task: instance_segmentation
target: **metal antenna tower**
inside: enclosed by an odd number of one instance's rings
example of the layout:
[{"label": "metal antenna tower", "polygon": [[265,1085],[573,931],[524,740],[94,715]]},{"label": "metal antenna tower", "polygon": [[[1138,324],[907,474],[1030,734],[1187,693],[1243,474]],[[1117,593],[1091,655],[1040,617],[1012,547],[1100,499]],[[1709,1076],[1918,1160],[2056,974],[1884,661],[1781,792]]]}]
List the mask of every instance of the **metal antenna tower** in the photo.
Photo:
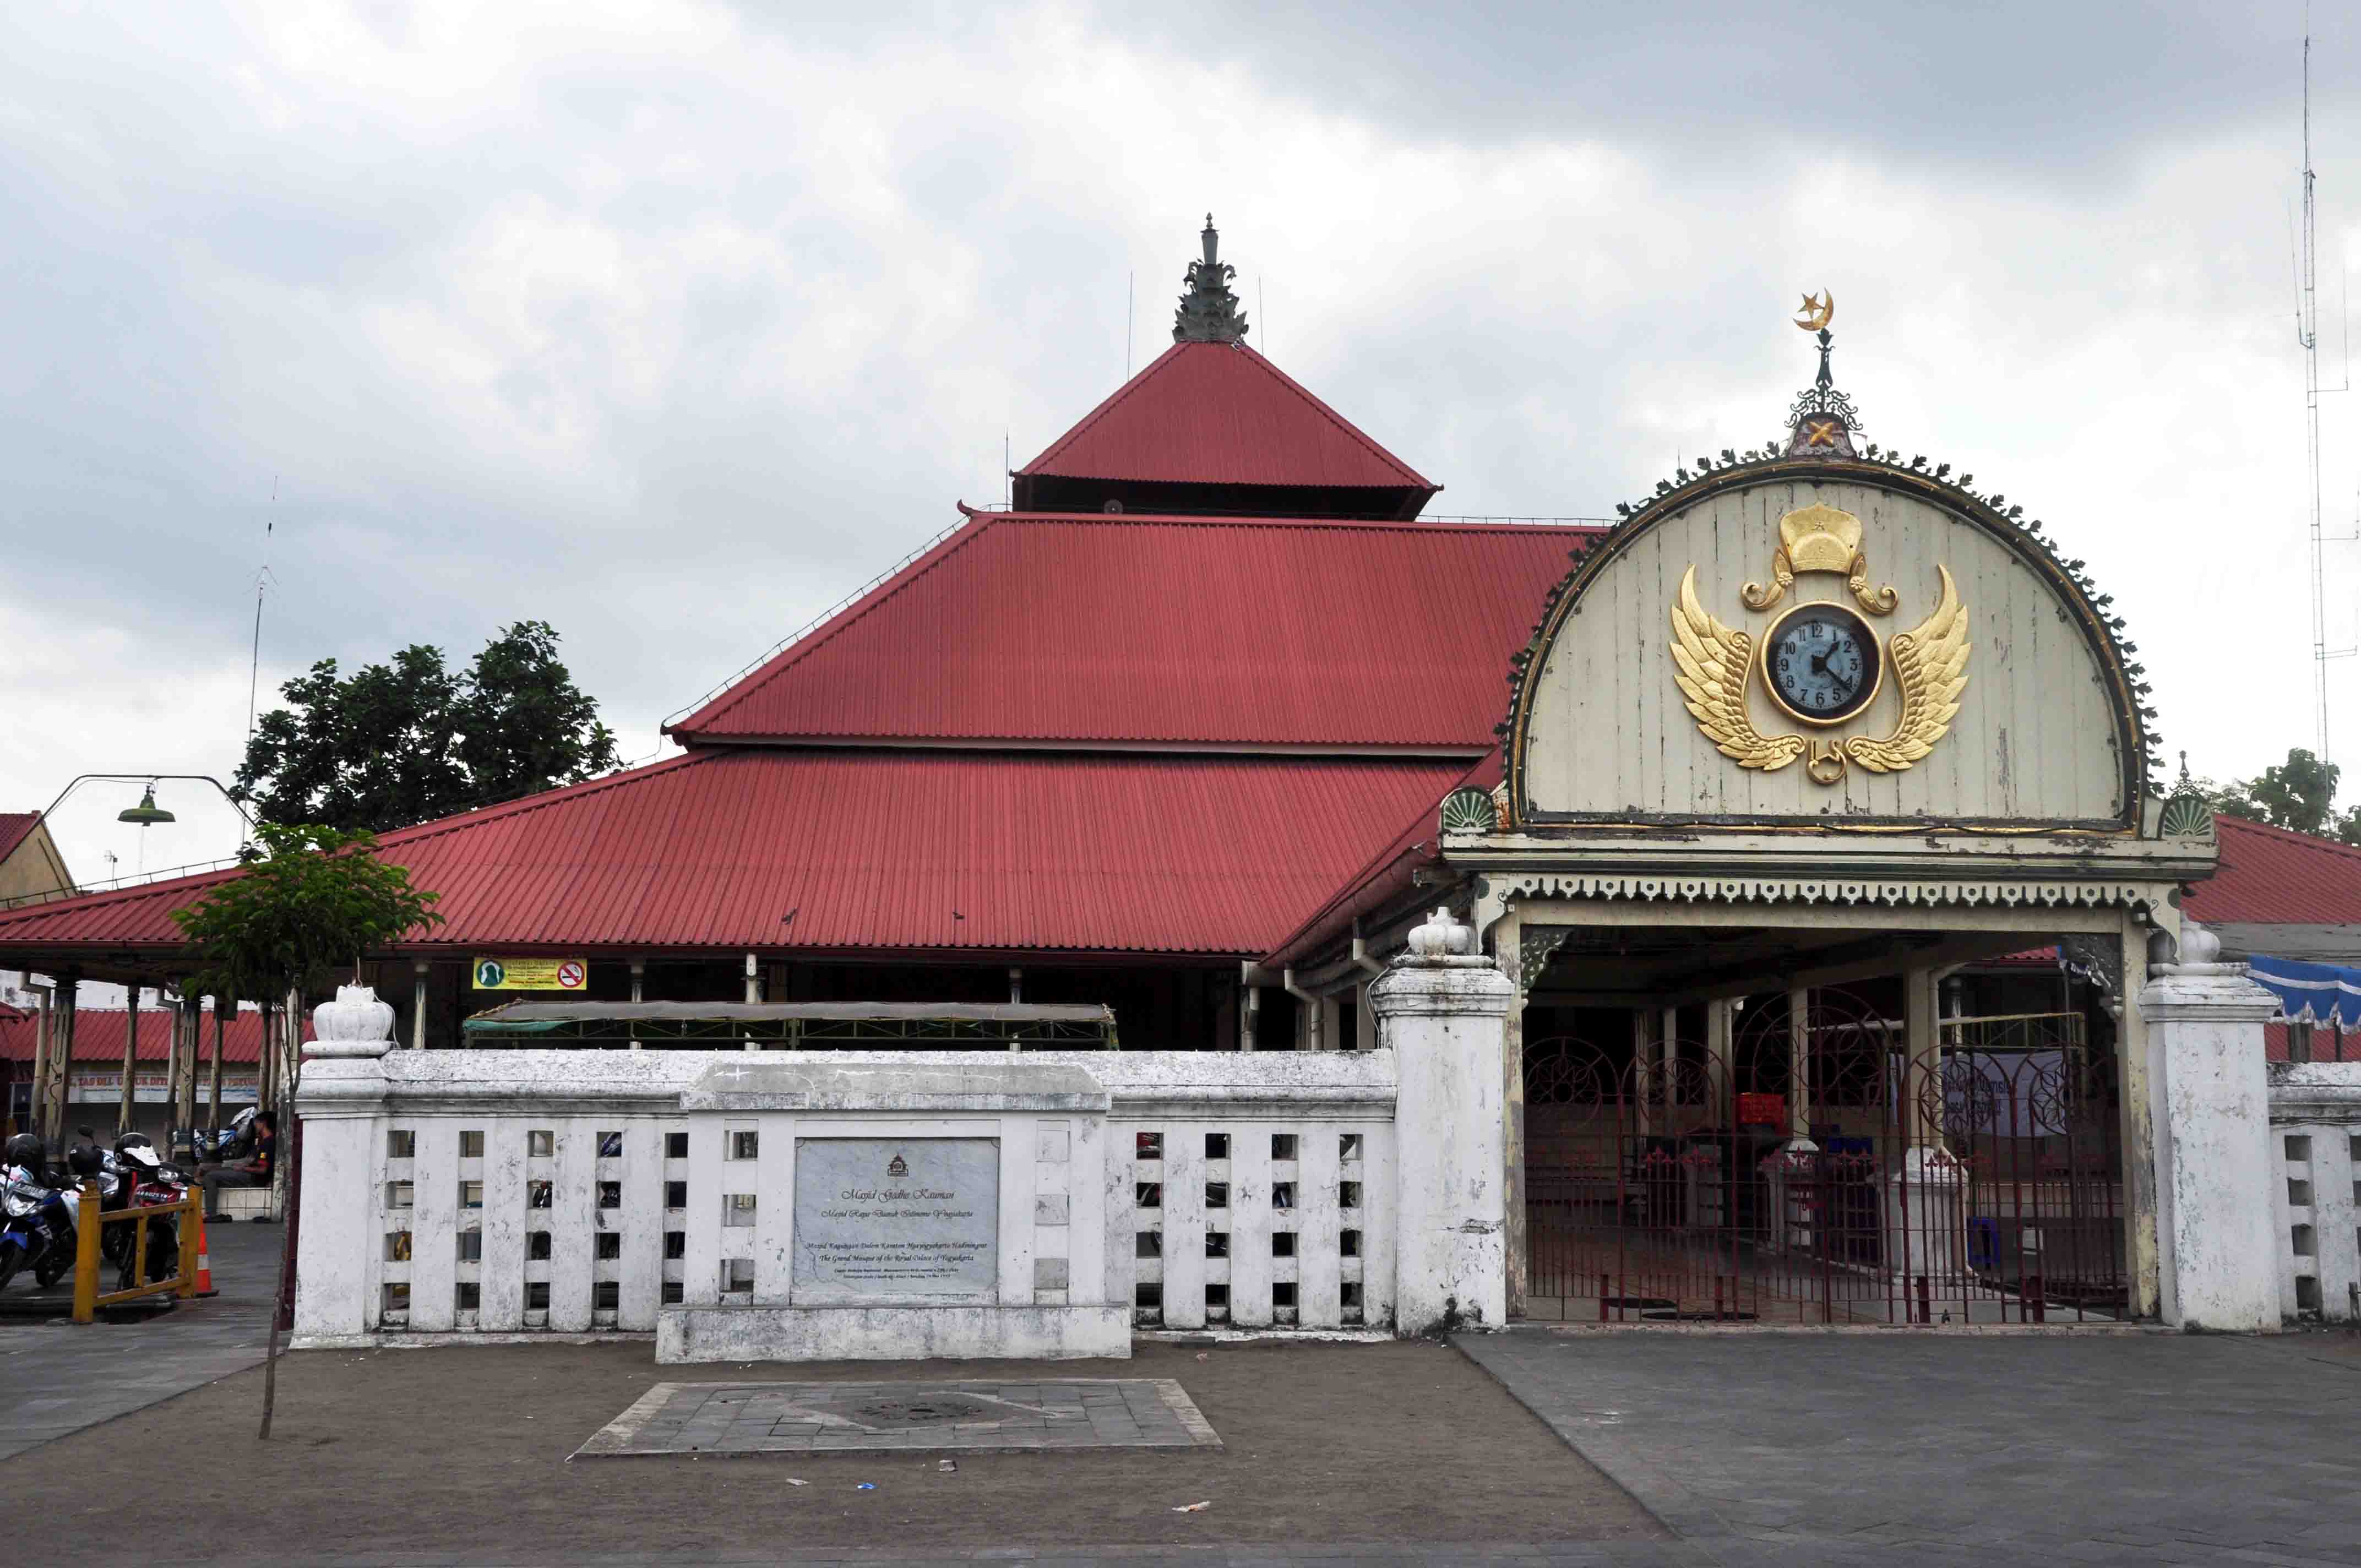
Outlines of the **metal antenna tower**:
[{"label": "metal antenna tower", "polygon": [[2301,257],[2298,309],[2298,341],[2305,355],[2309,477],[2309,539],[2311,549],[2311,602],[2318,754],[2323,762],[2330,761],[2331,734],[2328,665],[2333,659],[2353,656],[2354,649],[2331,650],[2327,641],[2325,542],[2321,498],[2320,396],[2349,389],[2349,363],[2344,386],[2323,389],[2319,376],[2316,285],[2316,173],[2312,167],[2310,139],[2310,38],[2308,5],[2302,55],[2302,143]]}]

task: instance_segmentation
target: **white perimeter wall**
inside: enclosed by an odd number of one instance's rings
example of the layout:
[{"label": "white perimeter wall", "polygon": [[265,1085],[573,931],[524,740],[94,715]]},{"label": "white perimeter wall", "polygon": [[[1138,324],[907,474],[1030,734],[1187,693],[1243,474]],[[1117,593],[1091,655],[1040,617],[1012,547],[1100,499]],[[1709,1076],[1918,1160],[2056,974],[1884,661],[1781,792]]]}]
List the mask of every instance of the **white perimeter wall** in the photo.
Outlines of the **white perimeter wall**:
[{"label": "white perimeter wall", "polygon": [[[717,1300],[722,1263],[743,1240],[756,1258],[785,1258],[793,1193],[781,1181],[796,1117],[765,1113],[761,1170],[744,1173],[762,1196],[755,1235],[723,1235],[721,1193],[732,1190],[723,1128],[737,1118],[683,1112],[679,1096],[707,1068],[747,1060],[740,1052],[402,1051],[379,1058],[385,1098],[366,1115],[339,1122],[324,1100],[305,1132],[306,1220],[315,1182],[366,1183],[364,1205],[318,1205],[366,1216],[367,1234],[352,1245],[308,1236],[299,1287],[298,1343],[388,1332],[424,1334],[652,1332],[661,1305]],[[1113,1098],[1097,1169],[1074,1168],[1071,1179],[1103,1183],[1102,1245],[1070,1248],[1104,1271],[1104,1301],[1130,1303],[1141,1326],[1386,1326],[1392,1323],[1395,1063],[1389,1050],[1348,1053],[1027,1053],[1022,1060],[1083,1068]],[[763,1061],[990,1068],[1012,1059],[1000,1052],[766,1052]],[[786,1304],[787,1269],[757,1267],[752,1303]],[[313,1145],[346,1152],[313,1169]],[[832,1111],[822,1118],[838,1133],[849,1119]]]}]

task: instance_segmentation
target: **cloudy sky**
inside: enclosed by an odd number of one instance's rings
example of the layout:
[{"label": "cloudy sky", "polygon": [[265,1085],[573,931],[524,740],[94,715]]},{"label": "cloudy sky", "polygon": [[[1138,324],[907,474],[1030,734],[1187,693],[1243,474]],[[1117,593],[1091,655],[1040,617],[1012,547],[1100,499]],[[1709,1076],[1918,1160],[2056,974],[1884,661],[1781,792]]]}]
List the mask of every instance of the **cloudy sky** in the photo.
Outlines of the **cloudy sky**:
[{"label": "cloudy sky", "polygon": [[[0,808],[38,809],[80,772],[233,772],[246,729],[255,581],[269,535],[262,690],[325,655],[354,664],[422,640],[465,658],[505,621],[545,618],[634,757],[657,750],[656,724],[999,490],[1003,437],[1026,460],[1166,342],[1173,294],[1210,207],[1265,352],[1433,478],[1442,514],[1593,515],[1646,489],[1683,455],[1765,440],[1812,364],[1786,316],[1805,289],[1835,290],[1840,375],[1875,440],[1947,459],[2027,504],[2119,598],[2160,686],[2165,738],[2203,773],[2250,773],[2312,737],[2301,378],[2290,280],[2299,139],[2299,5],[820,5],[627,3],[215,5],[115,2],[0,11]],[[2361,258],[2361,38],[2341,8],[2316,26],[2314,103],[2328,378],[2343,377],[2342,279]],[[225,854],[236,841],[225,810],[166,785],[183,823],[138,838],[111,822],[136,785],[81,789],[58,823],[83,878]],[[2361,399],[2325,400],[2327,515],[2352,531]],[[2361,777],[2361,661],[2339,667],[2337,758]],[[2333,554],[2332,637],[2355,641],[2361,545]]]}]

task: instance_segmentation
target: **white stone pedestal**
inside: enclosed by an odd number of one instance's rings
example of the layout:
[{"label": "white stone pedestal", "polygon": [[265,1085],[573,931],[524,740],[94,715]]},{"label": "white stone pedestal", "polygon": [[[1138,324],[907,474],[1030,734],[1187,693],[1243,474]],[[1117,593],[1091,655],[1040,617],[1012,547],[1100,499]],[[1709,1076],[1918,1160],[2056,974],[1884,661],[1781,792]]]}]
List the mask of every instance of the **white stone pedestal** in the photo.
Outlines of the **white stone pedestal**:
[{"label": "white stone pedestal", "polygon": [[1914,1301],[1916,1280],[1925,1278],[1932,1294],[1955,1293],[1968,1277],[1966,1247],[1966,1172],[1958,1160],[1941,1147],[1919,1146],[1905,1151],[1900,1168],[1883,1180],[1883,1263],[1908,1299]]},{"label": "white stone pedestal", "polygon": [[2161,1317],[2172,1326],[2234,1332],[2272,1332],[2279,1328],[2279,1252],[2283,1241],[2275,1229],[2274,1185],[2279,1175],[2271,1156],[2264,1025],[2278,1011],[2276,998],[2247,978],[2244,965],[2217,962],[2219,940],[2192,924],[2182,931],[2180,963],[2158,965],[2138,998],[2148,1042],[2156,1164]]},{"label": "white stone pedestal", "polygon": [[1108,1299],[1105,1239],[1106,1090],[1083,1069],[1010,1059],[985,1067],[832,1064],[752,1059],[708,1069],[680,1100],[690,1121],[683,1301],[659,1310],[655,1332],[658,1362],[1129,1356],[1130,1305]]},{"label": "white stone pedestal", "polygon": [[315,1039],[304,1045],[305,1061],[292,1105],[302,1123],[302,1206],[297,1239],[296,1272],[299,1282],[293,1325],[295,1343],[363,1334],[371,1251],[385,1245],[377,1206],[375,1134],[388,1088],[380,1059],[391,1047],[392,1009],[366,986],[344,986],[335,1000],[313,1009]]},{"label": "white stone pedestal", "polygon": [[1818,1177],[1819,1146],[1806,1136],[1792,1138],[1761,1162],[1769,1197],[1770,1235],[1765,1239],[1773,1251],[1811,1255],[1817,1229],[1812,1208],[1820,1183]]},{"label": "white stone pedestal", "polygon": [[1398,1069],[1397,1157],[1396,1328],[1406,1338],[1453,1326],[1500,1327],[1506,1317],[1504,1061],[1507,1014],[1515,988],[1490,959],[1474,952],[1474,933],[1440,910],[1411,934],[1410,949],[1368,988],[1380,1045],[1394,1051]]}]

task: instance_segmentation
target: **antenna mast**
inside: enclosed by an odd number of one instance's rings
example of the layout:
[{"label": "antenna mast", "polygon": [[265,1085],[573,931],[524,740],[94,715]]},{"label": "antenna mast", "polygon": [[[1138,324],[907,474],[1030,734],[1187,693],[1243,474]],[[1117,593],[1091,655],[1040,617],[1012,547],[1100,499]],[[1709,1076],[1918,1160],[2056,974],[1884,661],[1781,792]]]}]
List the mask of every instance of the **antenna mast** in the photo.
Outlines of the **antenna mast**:
[{"label": "antenna mast", "polygon": [[2318,364],[2315,171],[2312,166],[2310,139],[2310,38],[2308,6],[2302,53],[2302,141],[2301,260],[2298,308],[2298,341],[2305,355],[2307,434],[2310,489],[2308,534],[2311,552],[2311,603],[2318,754],[2323,762],[2329,762],[2331,740],[2328,668],[2330,660],[2352,655],[2353,649],[2331,650],[2327,641],[2325,539],[2321,499],[2320,399],[2324,391],[2345,391],[2350,383],[2331,389],[2321,386]]}]

